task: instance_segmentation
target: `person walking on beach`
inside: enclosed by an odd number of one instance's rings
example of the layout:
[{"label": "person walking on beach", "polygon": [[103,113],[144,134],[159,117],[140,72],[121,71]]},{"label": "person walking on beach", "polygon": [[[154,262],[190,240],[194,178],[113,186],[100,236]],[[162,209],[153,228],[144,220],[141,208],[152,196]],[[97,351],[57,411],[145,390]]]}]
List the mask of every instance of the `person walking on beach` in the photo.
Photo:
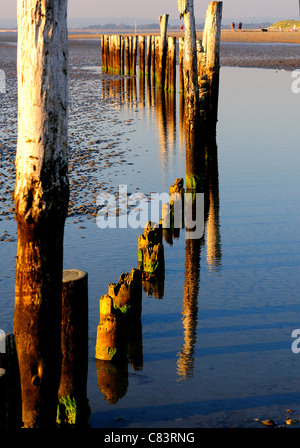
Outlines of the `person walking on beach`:
[{"label": "person walking on beach", "polygon": [[231,27],[232,31],[235,31],[235,24],[236,23],[232,22]]},{"label": "person walking on beach", "polygon": [[238,25],[238,28],[240,32],[242,29],[242,22],[240,21]]}]

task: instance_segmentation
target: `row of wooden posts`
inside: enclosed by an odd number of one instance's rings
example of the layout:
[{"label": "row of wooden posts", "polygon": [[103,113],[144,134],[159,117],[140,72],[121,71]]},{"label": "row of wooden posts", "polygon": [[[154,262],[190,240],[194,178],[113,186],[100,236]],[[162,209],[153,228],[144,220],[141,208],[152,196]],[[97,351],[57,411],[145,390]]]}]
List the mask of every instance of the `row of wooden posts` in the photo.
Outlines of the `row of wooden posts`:
[{"label": "row of wooden posts", "polygon": [[101,63],[103,71],[123,75],[132,76],[139,75],[140,77],[149,76],[155,77],[159,87],[163,88],[169,91],[176,91],[176,37],[169,37],[164,40],[164,45],[161,44],[162,38],[159,36],[134,36],[130,35],[126,36],[118,35],[103,35],[101,38]]},{"label": "row of wooden posts", "polygon": [[134,269],[129,273],[125,273],[120,276],[118,284],[109,283],[108,293],[100,298],[100,320],[97,330],[97,338],[95,354],[97,360],[119,363],[129,358],[136,359],[137,354],[134,350],[134,342],[136,334],[139,330],[142,310],[142,288],[147,291],[156,287],[164,279],[165,269],[165,264],[163,236],[168,242],[171,234],[179,230],[174,227],[174,209],[183,211],[184,193],[183,178],[176,180],[170,188],[170,201],[162,205],[161,218],[159,224],[148,222],[138,240],[138,269]]}]

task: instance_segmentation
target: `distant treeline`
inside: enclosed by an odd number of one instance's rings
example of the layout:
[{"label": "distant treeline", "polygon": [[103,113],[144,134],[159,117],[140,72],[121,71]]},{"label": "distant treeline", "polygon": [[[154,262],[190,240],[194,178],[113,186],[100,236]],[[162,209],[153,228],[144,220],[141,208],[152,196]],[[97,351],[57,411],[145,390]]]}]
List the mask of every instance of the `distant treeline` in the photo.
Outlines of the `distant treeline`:
[{"label": "distant treeline", "polygon": [[[95,29],[104,30],[135,30],[139,31],[146,30],[159,30],[160,28],[158,23],[143,24],[135,25],[131,25],[110,23],[102,25],[99,24],[95,25],[91,25],[87,27],[83,27],[82,29],[87,30],[97,30]],[[265,22],[263,23],[259,23],[243,24],[243,29],[254,29],[267,28],[273,24],[269,22]],[[170,25],[169,23],[168,28],[170,30],[179,30],[181,25]],[[204,29],[204,22],[199,24],[195,24],[197,29]],[[224,30],[230,28],[230,24],[223,24],[222,27]]]}]

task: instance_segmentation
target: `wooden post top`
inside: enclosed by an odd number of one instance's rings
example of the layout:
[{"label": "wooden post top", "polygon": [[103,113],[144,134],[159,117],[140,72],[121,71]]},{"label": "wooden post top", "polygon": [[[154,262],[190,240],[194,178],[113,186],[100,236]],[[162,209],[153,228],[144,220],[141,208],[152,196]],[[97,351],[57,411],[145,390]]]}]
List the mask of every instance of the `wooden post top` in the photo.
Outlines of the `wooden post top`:
[{"label": "wooden post top", "polygon": [[67,282],[80,280],[88,275],[87,274],[87,273],[81,270],[77,269],[71,269],[67,270],[64,270],[63,273],[63,283],[67,283]]}]

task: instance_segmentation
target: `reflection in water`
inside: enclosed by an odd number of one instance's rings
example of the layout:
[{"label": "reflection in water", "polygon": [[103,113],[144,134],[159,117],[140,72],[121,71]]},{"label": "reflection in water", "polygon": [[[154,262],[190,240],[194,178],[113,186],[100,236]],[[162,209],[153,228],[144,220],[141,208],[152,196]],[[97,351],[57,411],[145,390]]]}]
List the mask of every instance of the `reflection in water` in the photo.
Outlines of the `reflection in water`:
[{"label": "reflection in water", "polygon": [[[201,248],[204,244],[204,238],[202,239],[186,240],[185,255],[185,280],[182,318],[184,330],[184,344],[178,355],[177,369],[179,378],[189,378],[193,376],[194,354],[194,349],[196,342],[198,318],[197,314],[198,310],[197,302],[200,285],[200,270]],[[207,263],[210,270],[215,268],[220,269],[222,256],[219,217],[219,192],[218,169],[218,158],[216,140],[215,138],[211,138],[209,143],[206,143],[206,155],[204,199],[205,208],[204,212],[205,222],[205,237],[207,252]]]},{"label": "reflection in water", "polygon": [[220,270],[222,253],[221,244],[220,222],[219,215],[219,185],[218,162],[218,156],[215,136],[210,143],[210,148],[207,155],[207,165],[206,171],[207,187],[206,198],[208,206],[208,214],[206,224],[206,240],[207,264],[211,272],[212,270]]},{"label": "reflection in water", "polygon": [[194,349],[196,341],[198,305],[197,306],[200,278],[200,260],[201,246],[204,242],[199,239],[187,239],[185,249],[186,256],[185,265],[185,277],[182,319],[184,331],[184,344],[178,355],[177,367],[179,377],[189,377],[193,374],[194,354]]},{"label": "reflection in water", "polygon": [[126,395],[129,383],[128,380],[128,366],[127,362],[120,364],[116,365],[111,362],[102,360],[96,359],[96,366],[99,390],[102,392],[105,398],[109,403],[114,404]]},{"label": "reflection in water", "polygon": [[[216,114],[213,118],[210,122],[210,129],[206,126],[203,140],[198,145],[199,154],[191,154],[186,150],[186,173],[203,178],[204,182],[200,191],[204,193],[204,205],[205,233],[202,239],[187,239],[185,245],[185,278],[182,317],[184,333],[184,343],[178,354],[177,371],[179,379],[187,379],[193,377],[194,361],[194,353],[197,336],[198,314],[198,297],[200,285],[200,263],[202,246],[206,245],[206,260],[208,269],[211,273],[220,271],[222,254],[219,215],[218,151],[216,140]],[[146,110],[148,114],[155,113],[155,121],[158,132],[160,145],[161,165],[164,171],[172,158],[177,138],[179,143],[179,148],[187,148],[187,141],[184,104],[184,96],[179,94],[177,107],[175,94],[157,88],[155,81],[150,77],[125,78],[125,93],[124,89],[124,77],[119,77],[110,84],[115,93],[117,82],[124,99],[123,107],[131,108],[137,105]],[[143,281],[143,288],[147,295],[162,299],[164,295],[164,277],[150,281]],[[118,375],[115,367],[105,370],[106,381],[111,390]],[[172,246],[173,238],[180,237],[179,230],[177,235],[172,229],[163,233],[164,240]],[[119,376],[123,381],[123,389],[120,384],[119,399],[125,391],[125,371],[122,367]],[[117,396],[117,386],[113,386],[116,392],[108,394],[108,385],[105,393],[111,403]],[[108,382],[108,371],[112,372],[112,380]],[[142,333],[138,341],[142,340]]]},{"label": "reflection in water", "polygon": [[[157,131],[159,139],[159,144],[162,170],[165,171],[169,163],[173,161],[175,154],[175,149],[178,136],[177,133],[177,116],[176,93],[166,91],[157,87],[157,83],[150,76],[128,76],[108,75],[103,80],[103,98],[119,98],[119,107],[130,109],[134,109],[138,107],[141,110],[145,109],[145,117],[153,112]],[[185,147],[185,132],[182,126],[182,122],[184,115],[183,101],[180,97],[180,103],[179,130],[180,148]]]}]

